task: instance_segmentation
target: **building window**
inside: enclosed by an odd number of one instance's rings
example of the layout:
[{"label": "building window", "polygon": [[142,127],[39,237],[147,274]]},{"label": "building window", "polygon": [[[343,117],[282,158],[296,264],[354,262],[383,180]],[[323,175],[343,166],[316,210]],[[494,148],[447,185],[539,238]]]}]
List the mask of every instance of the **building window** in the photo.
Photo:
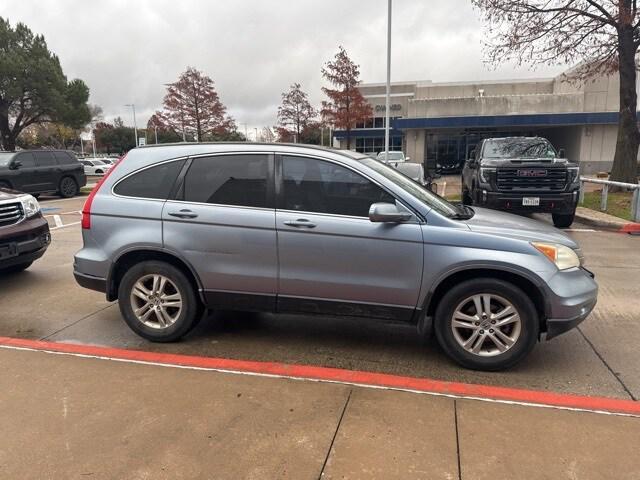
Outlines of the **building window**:
[{"label": "building window", "polygon": [[[356,151],[362,153],[374,153],[376,154],[384,150],[384,146],[385,142],[383,134],[382,136],[372,137],[356,137]],[[389,147],[390,151],[401,151],[403,142],[401,134],[400,136],[396,135],[397,136],[390,136],[389,143],[390,141]]]},{"label": "building window", "polygon": [[384,122],[385,118],[383,117],[375,117],[374,120],[374,128],[384,128]]}]

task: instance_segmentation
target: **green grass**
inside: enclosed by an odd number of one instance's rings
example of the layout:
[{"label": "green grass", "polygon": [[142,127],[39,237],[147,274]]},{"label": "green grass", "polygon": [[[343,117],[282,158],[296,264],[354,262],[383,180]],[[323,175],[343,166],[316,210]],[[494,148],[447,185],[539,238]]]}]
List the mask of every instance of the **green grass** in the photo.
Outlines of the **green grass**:
[{"label": "green grass", "polygon": [[[627,220],[631,220],[631,203],[633,192],[616,192],[614,193],[609,193],[606,213]],[[579,205],[593,210],[600,211],[601,196],[600,191],[595,191],[593,192],[586,192],[584,195],[584,203]]]}]

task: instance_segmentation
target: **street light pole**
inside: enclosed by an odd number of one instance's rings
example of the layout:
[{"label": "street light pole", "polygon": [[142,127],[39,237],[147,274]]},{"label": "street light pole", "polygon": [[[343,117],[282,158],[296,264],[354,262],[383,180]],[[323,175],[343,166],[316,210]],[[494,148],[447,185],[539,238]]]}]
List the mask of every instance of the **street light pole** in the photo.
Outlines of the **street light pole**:
[{"label": "street light pole", "polygon": [[158,144],[158,138],[157,129],[157,125],[154,125],[155,139],[155,144]]},{"label": "street light pole", "polygon": [[136,119],[135,104],[126,104],[125,106],[131,107],[133,112],[134,128],[135,141],[134,144],[137,148],[138,144],[138,136]]},{"label": "street light pole", "polygon": [[392,9],[392,0],[388,0],[387,36],[387,67],[386,78],[385,121],[385,161],[389,161],[389,138],[390,116],[390,84],[391,62],[391,31]]}]

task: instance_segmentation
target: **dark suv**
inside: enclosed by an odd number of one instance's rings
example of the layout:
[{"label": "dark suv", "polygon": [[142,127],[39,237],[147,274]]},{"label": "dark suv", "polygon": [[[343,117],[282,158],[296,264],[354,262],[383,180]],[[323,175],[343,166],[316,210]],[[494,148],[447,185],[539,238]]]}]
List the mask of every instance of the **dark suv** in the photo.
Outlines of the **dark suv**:
[{"label": "dark suv", "polygon": [[81,187],[86,186],[86,178],[83,167],[72,152],[61,150],[25,150],[18,152],[0,152],[0,188],[7,188],[32,194],[36,196],[42,193],[56,193],[65,198],[73,197],[79,193]]},{"label": "dark suv", "polygon": [[464,204],[480,206],[501,210],[517,212],[551,212],[555,227],[569,227],[573,222],[580,191],[579,166],[565,159],[563,149],[557,152],[548,140],[538,137],[509,137],[484,139],[465,164],[462,174],[462,200]]},{"label": "dark suv", "polygon": [[0,188],[0,273],[5,273],[21,271],[29,267],[31,263],[43,255],[50,243],[51,238],[47,221],[43,217],[37,200],[31,195]]}]

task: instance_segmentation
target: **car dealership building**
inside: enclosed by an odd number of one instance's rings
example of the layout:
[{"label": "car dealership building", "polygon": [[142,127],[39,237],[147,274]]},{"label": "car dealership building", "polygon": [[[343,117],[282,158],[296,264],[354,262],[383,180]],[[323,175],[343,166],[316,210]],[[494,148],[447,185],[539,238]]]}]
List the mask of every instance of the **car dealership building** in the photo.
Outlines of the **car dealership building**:
[{"label": "car dealership building", "polygon": [[[414,162],[424,162],[427,168],[434,168],[438,165],[462,164],[481,139],[499,136],[541,136],[550,140],[557,149],[563,148],[571,161],[579,161],[584,173],[607,171],[611,168],[616,143],[619,97],[619,82],[617,76],[607,76],[585,82],[571,81],[571,70],[554,78],[476,82],[437,83],[429,81],[394,82],[391,86],[391,114],[390,149],[404,151]],[[359,85],[361,92],[373,108],[374,116],[351,131],[348,143],[346,130],[335,130],[334,137],[341,148],[348,148],[365,153],[377,153],[384,149],[385,83],[367,83]]]}]

